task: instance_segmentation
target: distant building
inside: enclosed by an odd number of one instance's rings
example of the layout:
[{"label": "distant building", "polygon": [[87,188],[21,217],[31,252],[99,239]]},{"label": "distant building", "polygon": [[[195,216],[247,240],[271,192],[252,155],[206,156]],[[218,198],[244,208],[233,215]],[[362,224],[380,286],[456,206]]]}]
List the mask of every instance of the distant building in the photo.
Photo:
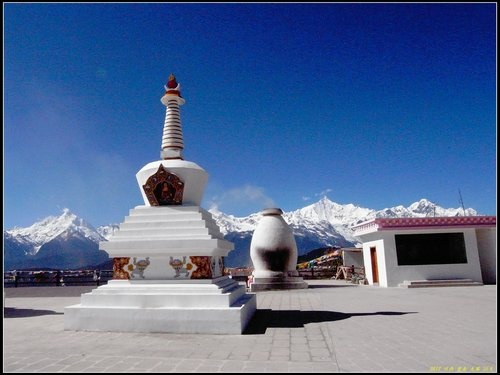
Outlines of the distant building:
[{"label": "distant building", "polygon": [[364,266],[363,253],[363,249],[361,248],[352,247],[350,248],[341,248],[340,250],[342,254],[342,260],[343,266],[349,266],[362,267]]},{"label": "distant building", "polygon": [[354,234],[363,244],[363,254],[366,277],[370,285],[378,285],[382,287],[394,287],[407,281],[420,280],[469,279],[475,282],[487,284],[496,284],[496,216],[464,216],[458,217],[394,218],[377,218],[354,226]]}]

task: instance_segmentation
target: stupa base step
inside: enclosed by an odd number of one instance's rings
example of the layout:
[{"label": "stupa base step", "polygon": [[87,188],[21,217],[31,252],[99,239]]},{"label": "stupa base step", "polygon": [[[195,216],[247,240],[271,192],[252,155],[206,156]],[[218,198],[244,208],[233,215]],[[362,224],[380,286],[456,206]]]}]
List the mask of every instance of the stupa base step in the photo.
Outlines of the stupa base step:
[{"label": "stupa base step", "polygon": [[465,286],[482,286],[483,283],[473,281],[472,279],[436,279],[434,280],[406,280],[402,283],[398,284],[399,287],[404,288],[414,288],[437,287]]},{"label": "stupa base step", "polygon": [[129,307],[91,307],[79,305],[67,306],[64,311],[65,317],[64,330],[85,331],[134,332],[157,333],[181,333],[204,334],[242,334],[256,310],[256,296],[252,294],[246,294],[240,298],[232,305],[228,307],[210,308],[151,308]]},{"label": "stupa base step", "polygon": [[302,277],[279,277],[275,278],[271,277],[265,278],[254,278],[253,282],[250,286],[250,291],[253,292],[263,291],[270,290],[277,290],[300,289],[304,289],[308,288],[308,284],[304,281]]},{"label": "stupa base step", "polygon": [[124,280],[114,280],[87,293],[82,294],[80,304],[65,307],[64,314],[65,330],[86,331],[143,332],[229,334],[242,334],[256,310],[256,294],[246,294],[245,287],[226,276],[210,280],[187,280],[183,281],[149,280],[134,281]]}]

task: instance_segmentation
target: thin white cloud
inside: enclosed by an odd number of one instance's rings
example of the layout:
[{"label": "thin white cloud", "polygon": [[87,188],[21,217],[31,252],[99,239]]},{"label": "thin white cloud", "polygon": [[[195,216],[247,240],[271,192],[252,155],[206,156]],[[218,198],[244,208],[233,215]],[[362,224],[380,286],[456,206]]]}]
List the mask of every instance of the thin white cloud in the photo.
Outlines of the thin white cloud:
[{"label": "thin white cloud", "polygon": [[255,212],[265,208],[276,207],[274,200],[268,196],[263,188],[258,186],[248,184],[243,186],[234,188],[223,192],[221,194],[213,196],[209,203],[210,209],[219,209],[226,212],[234,211],[240,209],[246,209]]},{"label": "thin white cloud", "polygon": [[315,196],[318,196],[323,197],[329,195],[327,194],[333,191],[331,188],[328,188],[320,192],[315,194]]}]

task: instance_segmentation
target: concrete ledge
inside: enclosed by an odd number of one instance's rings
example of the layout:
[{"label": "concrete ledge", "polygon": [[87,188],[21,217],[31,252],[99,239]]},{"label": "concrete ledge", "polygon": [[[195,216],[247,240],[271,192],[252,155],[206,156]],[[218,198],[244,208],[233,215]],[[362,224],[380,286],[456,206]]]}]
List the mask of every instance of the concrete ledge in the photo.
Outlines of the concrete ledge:
[{"label": "concrete ledge", "polygon": [[90,307],[79,305],[64,307],[64,330],[87,331],[133,332],[141,332],[152,333],[156,332],[169,333],[225,334],[242,334],[256,310],[256,298],[254,294],[246,294],[230,307],[222,308],[151,308],[129,307]]},{"label": "concrete ledge", "polygon": [[406,280],[402,283],[397,286],[404,288],[414,288],[437,287],[441,287],[462,286],[482,286],[483,284],[479,282],[476,282],[471,279],[444,279],[440,280],[437,279],[433,280]]},{"label": "concrete ledge", "polygon": [[131,332],[199,333],[226,334],[241,334],[252,317],[256,309],[256,294],[246,294],[246,288],[227,276],[212,280],[210,284],[205,280],[189,283],[135,283],[127,281],[114,281],[81,295],[80,304],[64,307],[64,330]]}]

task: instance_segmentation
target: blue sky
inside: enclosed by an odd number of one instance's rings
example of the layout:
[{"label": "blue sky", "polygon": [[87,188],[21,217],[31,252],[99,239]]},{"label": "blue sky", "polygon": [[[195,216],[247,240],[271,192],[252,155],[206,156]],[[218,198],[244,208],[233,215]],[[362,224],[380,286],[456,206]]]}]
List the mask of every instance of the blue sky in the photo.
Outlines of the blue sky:
[{"label": "blue sky", "polygon": [[4,197],[4,229],[29,225],[49,215],[59,215],[64,206],[96,226],[121,222],[130,209],[143,203],[135,175],[148,162],[159,160],[165,108],[160,102],[170,72],[175,74],[187,103],[181,108],[186,160],[195,162],[210,173],[202,204],[207,209],[215,204],[225,213],[241,217],[273,205],[287,211],[310,205],[324,196],[340,204],[350,203],[373,209],[404,205],[426,198],[446,208],[460,207],[459,188],[465,205],[485,215],[496,215],[496,4],[327,3],[307,4],[184,3],[19,4],[4,4]]}]

